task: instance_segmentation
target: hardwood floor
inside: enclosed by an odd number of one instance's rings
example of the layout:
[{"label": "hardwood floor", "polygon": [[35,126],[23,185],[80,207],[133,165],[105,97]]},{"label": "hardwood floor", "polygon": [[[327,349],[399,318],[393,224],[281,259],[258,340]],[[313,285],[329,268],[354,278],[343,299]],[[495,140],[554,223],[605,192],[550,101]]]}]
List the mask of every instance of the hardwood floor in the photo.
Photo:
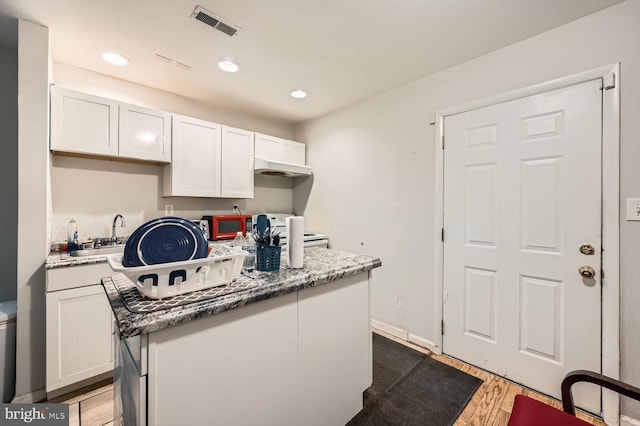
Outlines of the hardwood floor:
[{"label": "hardwood floor", "polygon": [[[547,397],[455,359],[431,353],[429,350],[402,340],[374,328],[374,332],[426,354],[439,361],[483,380],[483,384],[478,389],[465,409],[453,426],[506,426],[511,412],[515,395],[523,394],[561,409],[560,401]],[[104,381],[91,387],[51,400],[51,402],[70,404],[70,426],[116,426],[114,419],[114,405],[113,384],[109,381]],[[578,417],[594,425],[606,426],[602,420],[578,411]]]},{"label": "hardwood floor", "polygon": [[115,426],[114,417],[114,402],[113,385],[111,380],[106,380],[78,391],[50,400],[50,402],[59,403],[66,403],[70,405],[69,410],[69,415],[70,419],[69,426]]},{"label": "hardwood floor", "polygon": [[[508,381],[502,378],[447,356],[437,355],[426,349],[397,338],[374,328],[374,332],[426,354],[439,361],[483,380],[483,384],[478,389],[465,409],[453,426],[506,426],[513,406],[515,396],[520,393],[561,409],[561,402]],[[594,425],[605,426],[607,425],[600,419],[582,412],[578,412],[577,417]]]}]

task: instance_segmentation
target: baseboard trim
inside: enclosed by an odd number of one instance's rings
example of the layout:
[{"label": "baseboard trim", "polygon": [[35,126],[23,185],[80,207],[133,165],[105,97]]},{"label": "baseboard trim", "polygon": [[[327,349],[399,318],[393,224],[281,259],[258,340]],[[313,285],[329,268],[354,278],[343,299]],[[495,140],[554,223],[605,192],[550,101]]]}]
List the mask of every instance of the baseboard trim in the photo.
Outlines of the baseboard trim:
[{"label": "baseboard trim", "polygon": [[408,337],[408,341],[412,343],[427,349],[433,352],[435,347],[435,343],[429,340],[409,332]]},{"label": "baseboard trim", "polygon": [[410,333],[406,330],[393,326],[378,320],[372,319],[372,326],[377,329],[382,331],[395,337],[416,345],[427,349],[433,351],[435,344],[434,342],[412,333]]},{"label": "baseboard trim", "polygon": [[385,323],[374,319],[372,319],[372,326],[393,336],[399,338],[403,340],[408,341],[408,333],[407,331],[391,325]]},{"label": "baseboard trim", "polygon": [[640,420],[635,419],[624,415],[623,414],[620,418],[620,426],[640,426]]},{"label": "baseboard trim", "polygon": [[43,388],[35,391],[17,396],[13,398],[12,403],[34,403],[46,400],[47,397],[46,390]]}]

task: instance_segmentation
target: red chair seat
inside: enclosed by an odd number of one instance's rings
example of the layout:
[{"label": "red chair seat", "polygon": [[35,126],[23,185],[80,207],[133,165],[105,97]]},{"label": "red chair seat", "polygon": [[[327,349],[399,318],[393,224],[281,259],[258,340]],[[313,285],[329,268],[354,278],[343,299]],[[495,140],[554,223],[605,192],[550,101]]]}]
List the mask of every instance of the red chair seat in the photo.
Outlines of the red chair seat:
[{"label": "red chair seat", "polygon": [[510,426],[590,426],[591,424],[551,406],[538,401],[524,395],[516,395],[514,404],[508,424]]}]

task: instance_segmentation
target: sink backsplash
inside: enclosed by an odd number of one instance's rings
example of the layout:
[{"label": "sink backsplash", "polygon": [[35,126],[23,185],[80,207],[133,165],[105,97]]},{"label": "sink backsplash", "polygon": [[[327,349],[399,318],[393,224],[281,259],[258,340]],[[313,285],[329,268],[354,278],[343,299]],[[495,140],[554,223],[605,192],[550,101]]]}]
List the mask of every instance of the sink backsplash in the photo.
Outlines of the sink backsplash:
[{"label": "sink backsplash", "polygon": [[[80,239],[79,245],[79,249],[92,249],[102,247],[108,247],[113,245],[111,242],[111,237],[96,237],[94,238]],[[67,241],[59,241],[57,242],[52,242],[50,249],[50,253],[61,253],[67,251]],[[122,245],[126,244],[129,236],[127,234],[122,236],[117,236],[116,245]]]},{"label": "sink backsplash", "polygon": [[253,214],[266,211],[287,212],[292,211],[292,179],[255,175],[255,195],[253,199],[236,199],[162,196],[163,167],[157,165],[121,162],[56,155],[52,157],[51,174],[51,188],[50,237],[52,242],[66,241],[68,220],[72,217],[77,221],[79,240],[101,236],[110,236],[115,215],[122,214],[126,222],[126,228],[116,227],[116,235],[129,235],[138,227],[150,220],[164,216],[166,204],[173,206],[174,215],[188,219],[200,219],[202,215],[221,214],[231,214],[233,204],[238,204],[243,214]]}]

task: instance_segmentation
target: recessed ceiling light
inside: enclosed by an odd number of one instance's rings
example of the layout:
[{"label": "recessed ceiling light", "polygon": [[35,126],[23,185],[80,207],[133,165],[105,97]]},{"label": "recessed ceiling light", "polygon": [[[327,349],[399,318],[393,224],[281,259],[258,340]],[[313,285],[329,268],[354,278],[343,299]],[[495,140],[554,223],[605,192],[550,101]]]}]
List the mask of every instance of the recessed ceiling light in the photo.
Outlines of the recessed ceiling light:
[{"label": "recessed ceiling light", "polygon": [[128,64],[130,62],[128,58],[121,54],[116,52],[106,52],[102,54],[103,61],[104,60],[112,64],[120,66],[124,66]]},{"label": "recessed ceiling light", "polygon": [[291,96],[297,99],[302,99],[306,97],[307,95],[308,94],[304,91],[300,89],[297,89],[291,92]]},{"label": "recessed ceiling light", "polygon": [[218,64],[219,68],[226,72],[230,73],[234,73],[238,71],[239,69],[239,65],[236,61],[229,59],[223,59],[218,62]]}]

